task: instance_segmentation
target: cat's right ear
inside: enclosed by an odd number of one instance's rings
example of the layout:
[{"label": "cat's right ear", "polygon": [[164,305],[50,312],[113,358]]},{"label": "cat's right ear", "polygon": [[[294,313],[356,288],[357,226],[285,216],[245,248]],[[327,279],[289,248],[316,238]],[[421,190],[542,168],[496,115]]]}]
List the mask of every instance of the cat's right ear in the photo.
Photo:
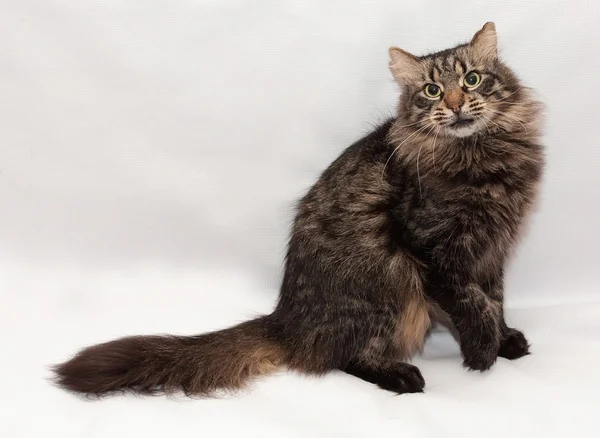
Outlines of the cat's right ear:
[{"label": "cat's right ear", "polygon": [[395,80],[399,83],[404,84],[419,71],[420,63],[417,57],[397,47],[391,47],[388,52],[390,57],[389,66]]}]

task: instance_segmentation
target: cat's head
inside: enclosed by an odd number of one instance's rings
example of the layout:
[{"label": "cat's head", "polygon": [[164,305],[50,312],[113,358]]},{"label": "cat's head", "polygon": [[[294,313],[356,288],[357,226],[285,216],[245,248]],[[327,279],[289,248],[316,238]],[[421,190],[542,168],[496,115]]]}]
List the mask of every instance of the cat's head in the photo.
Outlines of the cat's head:
[{"label": "cat's head", "polygon": [[431,133],[456,137],[467,137],[480,132],[499,129],[506,131],[526,129],[523,118],[526,113],[527,101],[525,90],[521,91],[521,87],[515,75],[498,58],[496,29],[494,23],[487,23],[475,35],[469,43],[436,53],[418,57],[396,47],[390,49],[390,67],[395,79],[403,87],[400,108],[403,118],[416,129],[422,129],[426,134],[428,127]]}]

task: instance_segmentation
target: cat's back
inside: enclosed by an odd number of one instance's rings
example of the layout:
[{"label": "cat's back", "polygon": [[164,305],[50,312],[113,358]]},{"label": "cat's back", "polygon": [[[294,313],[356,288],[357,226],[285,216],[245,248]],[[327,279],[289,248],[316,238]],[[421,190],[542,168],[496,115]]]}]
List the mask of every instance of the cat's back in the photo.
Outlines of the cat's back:
[{"label": "cat's back", "polygon": [[320,248],[335,247],[338,255],[346,244],[350,246],[355,245],[367,247],[384,246],[383,242],[379,245],[375,245],[375,236],[381,236],[388,225],[390,202],[392,188],[384,174],[384,166],[393,149],[387,138],[393,120],[389,120],[380,125],[370,133],[350,146],[335,160],[328,167],[298,204],[296,217],[292,231],[292,245],[315,245]]},{"label": "cat's back", "polygon": [[373,192],[381,185],[377,182],[373,184],[377,179],[381,180],[382,173],[385,162],[391,152],[391,146],[388,140],[388,134],[394,119],[389,119],[379,125],[368,134],[345,149],[322,173],[315,184],[311,188],[304,198],[300,201],[300,205],[317,199],[332,198],[343,192],[354,193],[363,188],[365,181],[369,181],[372,185]]}]

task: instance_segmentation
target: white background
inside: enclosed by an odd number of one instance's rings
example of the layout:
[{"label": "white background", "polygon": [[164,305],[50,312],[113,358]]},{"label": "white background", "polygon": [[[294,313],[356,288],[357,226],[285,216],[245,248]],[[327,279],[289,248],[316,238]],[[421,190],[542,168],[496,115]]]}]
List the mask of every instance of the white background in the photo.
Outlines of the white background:
[{"label": "white background", "polygon": [[[600,3],[593,1],[462,1],[212,0],[148,1],[137,0],[0,0],[0,352],[3,382],[0,400],[0,435],[5,437],[238,436],[252,437],[479,436],[571,436],[577,426],[580,436],[591,436],[600,390],[600,269],[600,37],[597,30]],[[387,47],[397,45],[418,55],[465,42],[488,20],[496,22],[502,56],[547,105],[547,169],[540,207],[510,269],[507,292],[508,322],[523,328],[533,343],[533,355],[516,362],[501,360],[489,374],[468,373],[461,368],[458,348],[446,334],[434,335],[424,357],[415,358],[427,381],[427,394],[396,397],[338,372],[319,380],[282,373],[254,385],[251,392],[227,399],[184,402],[161,398],[117,397],[89,404],[49,386],[47,366],[65,359],[81,346],[128,334],[168,332],[190,334],[227,326],[273,308],[293,204],[341,151],[393,111],[398,92],[387,69]]]}]

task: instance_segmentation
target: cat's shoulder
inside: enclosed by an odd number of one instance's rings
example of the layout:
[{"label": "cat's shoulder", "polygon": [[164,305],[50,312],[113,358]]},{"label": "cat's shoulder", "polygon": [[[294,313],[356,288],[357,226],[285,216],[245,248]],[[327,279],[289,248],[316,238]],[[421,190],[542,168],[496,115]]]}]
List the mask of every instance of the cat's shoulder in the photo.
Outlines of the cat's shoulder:
[{"label": "cat's shoulder", "polygon": [[353,143],[344,150],[332,164],[337,164],[359,161],[365,164],[368,162],[379,161],[382,156],[389,152],[391,145],[387,137],[395,119],[390,118],[373,127],[371,131]]}]

